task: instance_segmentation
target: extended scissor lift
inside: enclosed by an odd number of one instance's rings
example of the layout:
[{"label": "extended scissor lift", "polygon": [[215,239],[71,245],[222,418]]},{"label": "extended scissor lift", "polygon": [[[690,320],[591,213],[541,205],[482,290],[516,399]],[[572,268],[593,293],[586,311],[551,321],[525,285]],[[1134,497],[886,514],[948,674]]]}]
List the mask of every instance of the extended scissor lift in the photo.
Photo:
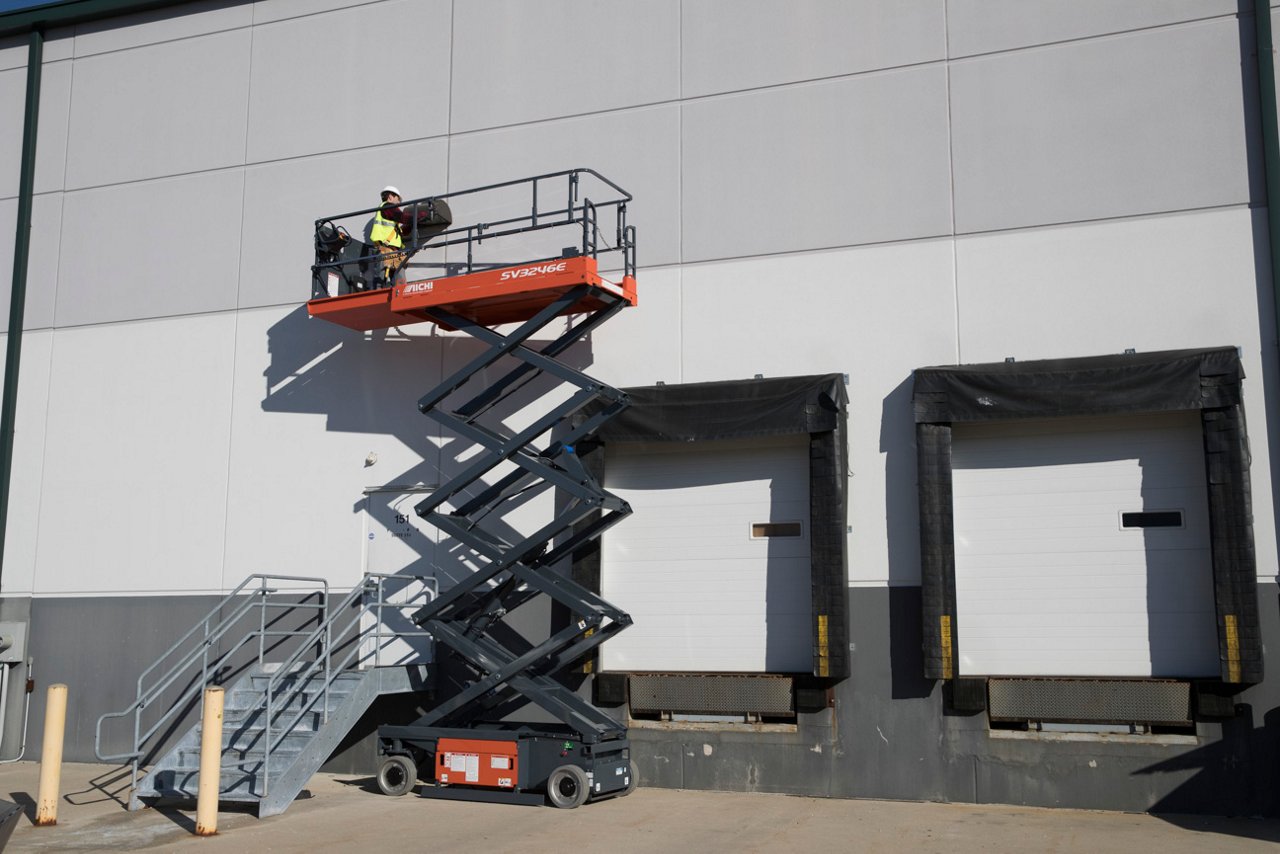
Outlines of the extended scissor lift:
[{"label": "extended scissor lift", "polygon": [[[628,615],[567,576],[557,565],[630,513],[627,503],[605,491],[576,454],[577,445],[629,404],[625,395],[556,358],[623,308],[635,304],[635,231],[625,220],[629,194],[591,170],[572,170],[405,203],[415,217],[400,270],[407,281],[369,289],[363,276],[377,261],[331,219],[317,221],[317,254],[310,314],[354,329],[371,330],[426,321],[469,334],[487,348],[418,401],[418,410],[484,450],[415,509],[418,515],[470,550],[475,571],[416,613],[413,619],[466,665],[471,681],[411,724],[379,726],[379,788],[388,795],[406,794],[422,779],[423,797],[538,803],[545,797],[558,807],[576,807],[585,801],[629,793],[637,783],[625,727],[553,678],[632,622]],[[479,242],[564,228],[581,229],[579,245],[518,264],[476,261]],[[488,423],[499,404],[540,375],[570,386],[572,393],[517,431]],[[492,223],[453,226],[451,207],[465,197],[528,186],[533,201],[529,213]],[[567,626],[536,644],[497,628],[504,617],[536,596],[548,596],[573,615]],[[498,525],[505,511],[550,488],[560,491],[553,519],[527,536],[512,536],[513,527]],[[466,246],[466,263],[444,261],[445,276],[414,280],[412,259],[421,249]],[[500,710],[518,696],[553,715],[558,724],[515,723],[500,719]],[[597,260],[609,251],[619,254],[623,281],[615,284],[600,277]],[[564,206],[546,211],[547,188],[563,181],[568,188]],[[614,244],[601,245],[600,212],[615,217]],[[599,183],[609,198],[594,203],[581,192],[587,179]],[[566,323],[549,343],[530,343],[557,321]],[[503,361],[515,364],[493,382],[483,381],[490,368]],[[498,324],[519,324],[513,331],[497,332]]]}]

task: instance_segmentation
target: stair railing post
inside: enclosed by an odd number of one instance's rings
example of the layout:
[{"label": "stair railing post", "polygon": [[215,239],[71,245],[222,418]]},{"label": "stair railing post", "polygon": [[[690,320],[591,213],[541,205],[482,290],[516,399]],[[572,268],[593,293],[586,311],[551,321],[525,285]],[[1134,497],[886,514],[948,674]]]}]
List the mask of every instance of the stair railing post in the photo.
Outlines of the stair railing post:
[{"label": "stair railing post", "polygon": [[266,718],[264,732],[263,755],[263,769],[262,773],[263,787],[262,795],[264,799],[269,793],[269,783],[270,773],[269,766],[271,751],[274,684],[274,678],[269,677],[266,692]]},{"label": "stair railing post", "polygon": [[332,678],[331,670],[332,658],[332,619],[328,612],[328,594],[326,585],[324,597],[324,607],[322,613],[324,620],[324,671],[325,675],[322,698],[324,723],[328,724],[328,710],[329,706],[328,697],[329,686]]},{"label": "stair railing post", "polygon": [[260,667],[265,664],[265,647],[266,623],[267,597],[269,594],[264,581],[262,589],[258,592],[260,596],[259,603],[260,618],[259,639],[258,663]]},{"label": "stair railing post", "polygon": [[131,791],[137,789],[139,778],[141,748],[141,716],[144,705],[142,692],[140,686],[135,704],[135,710],[133,718],[133,757],[131,763],[132,774],[131,779]]},{"label": "stair railing post", "polygon": [[386,578],[378,575],[376,589],[377,593],[372,610],[372,615],[375,619],[374,636],[375,647],[374,666],[381,667],[381,660],[384,620],[385,584]]},{"label": "stair railing post", "polygon": [[[264,732],[263,755],[263,770],[262,774],[263,784],[263,797],[267,796],[269,789],[269,763],[271,751],[271,731],[275,674],[267,675],[266,700],[266,718]],[[259,607],[260,613],[258,665],[261,671],[265,672],[265,653],[266,619],[268,590],[264,579],[260,595]]]}]

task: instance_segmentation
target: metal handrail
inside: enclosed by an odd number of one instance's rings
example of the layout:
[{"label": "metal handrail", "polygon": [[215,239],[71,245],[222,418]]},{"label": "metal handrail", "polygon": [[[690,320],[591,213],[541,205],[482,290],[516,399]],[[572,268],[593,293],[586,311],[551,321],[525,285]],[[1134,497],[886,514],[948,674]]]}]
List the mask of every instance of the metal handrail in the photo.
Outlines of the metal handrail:
[{"label": "metal handrail", "polygon": [[[418,608],[417,604],[387,603],[385,581],[389,579],[430,582],[431,587],[423,589],[434,599],[438,591],[435,579],[427,576],[380,573],[367,573],[364,578],[308,637],[288,660],[281,663],[257,696],[262,698],[265,711],[262,757],[262,791],[264,796],[270,791],[270,758],[276,748],[319,702],[324,720],[328,719],[328,693],[337,677],[352,667],[361,665],[372,657],[376,666],[379,661],[383,625],[382,612],[387,608]],[[371,629],[375,643],[372,654],[363,653],[362,646],[370,629],[360,629],[350,636],[349,644],[352,648],[334,665],[331,644],[333,629],[340,616],[367,593],[375,590],[377,594],[373,602],[367,603],[339,628],[338,637],[345,637],[370,611],[376,615]],[[299,694],[305,695],[303,687],[315,674],[323,660],[325,675],[323,685],[293,715],[279,726],[279,733],[273,736],[276,715],[274,709],[278,698],[286,708]],[[322,658],[315,659],[300,670],[293,670],[300,662],[302,651],[318,641],[322,632],[325,637],[325,648],[331,651]],[[295,686],[281,697],[276,694],[279,683],[288,676],[295,680]],[[420,631],[395,633],[394,637],[420,636],[429,638],[430,632]],[[238,767],[256,760],[241,760],[224,763],[224,767]]]},{"label": "metal handrail", "polygon": [[[420,240],[418,216],[414,216],[402,257],[395,269],[395,273],[412,265],[409,258],[429,245],[435,249],[459,245],[466,245],[466,263],[457,265],[468,272],[506,264],[478,264],[473,257],[474,246],[487,240],[582,223],[581,254],[596,258],[602,253],[621,252],[623,257],[624,275],[634,276],[634,228],[626,223],[627,204],[634,198],[629,193],[593,169],[576,168],[404,201],[399,204],[403,208],[434,210],[435,203],[522,185],[530,185],[531,207],[529,213],[496,220],[458,225],[431,234],[426,241]],[[539,210],[539,183],[566,178],[565,206],[544,211]],[[596,208],[614,210],[616,231],[614,245],[600,247]],[[312,269],[316,277],[321,270],[341,268],[354,262],[366,263],[376,261],[383,256],[372,250],[368,255],[324,260],[319,255]],[[375,215],[383,205],[325,217],[314,221],[317,234],[327,225],[331,227],[339,220]],[[584,196],[579,200],[582,176],[591,176],[607,188],[604,199],[591,200]],[[525,259],[521,262],[530,264],[562,257],[558,255]]]},{"label": "metal handrail", "polygon": [[[339,675],[371,658],[378,664],[384,634],[382,614],[386,608],[419,607],[386,602],[385,581],[390,578],[429,583],[424,589],[434,599],[437,594],[434,578],[369,572],[334,609],[330,607],[328,582],[322,578],[260,574],[250,575],[139,676],[136,699],[126,710],[100,715],[95,732],[95,754],[103,761],[128,760],[132,767],[132,787],[137,786],[141,760],[146,753],[145,745],[211,682],[217,682],[224,667],[249,643],[258,641],[256,663],[264,672],[269,639],[302,638],[293,651],[271,674],[254,705],[266,712],[263,740],[262,771],[264,795],[270,783],[270,756],[283,739],[320,701],[327,721],[329,690]],[[102,753],[102,729],[105,721],[132,715],[134,720],[133,750],[125,753],[107,754]],[[317,610],[318,622],[310,631],[268,630],[267,609]],[[267,581],[301,582],[320,586],[306,594],[321,593],[322,602],[272,602],[268,596],[282,591],[267,587]],[[141,713],[184,676],[193,682],[144,732]],[[288,707],[323,666],[324,679],[320,690],[307,700],[289,720],[274,721],[277,701]],[[228,635],[255,607],[260,611],[257,625],[245,633],[227,650],[210,661],[209,650]],[[181,649],[196,640],[196,645],[148,686],[148,679]],[[377,594],[372,602],[364,602],[351,618],[341,622],[349,608],[372,591]],[[351,649],[335,661],[334,645],[335,626],[343,645],[351,644]],[[377,616],[371,627],[354,630],[367,612]],[[396,632],[393,637],[430,636],[427,631]],[[371,634],[375,643],[371,653],[363,653],[362,646]],[[234,603],[231,613],[213,622],[224,608]],[[260,587],[245,598],[244,593],[256,580]],[[244,766],[248,759],[222,764],[226,767]],[[284,687],[282,679],[296,677],[295,685]],[[309,650],[315,650],[314,658],[304,663]],[[272,733],[279,722],[279,735]]]},{"label": "metal handrail", "polygon": [[[95,753],[101,761],[128,760],[131,767],[131,787],[136,789],[144,746],[167,723],[178,715],[191,700],[211,682],[211,668],[215,678],[223,665],[240,650],[254,633],[249,633],[211,663],[208,651],[256,606],[263,612],[261,624],[265,632],[265,612],[268,607],[291,609],[318,609],[322,617],[329,598],[328,580],[316,577],[277,575],[258,573],[248,576],[139,676],[135,701],[124,711],[100,715],[95,728]],[[103,754],[102,749],[102,728],[105,720],[133,716],[133,750],[123,754]],[[185,674],[193,682],[146,732],[142,732],[142,713]],[[318,592],[323,601],[319,603],[298,602],[272,603],[267,597],[278,591],[267,586],[269,582],[298,582],[319,588],[315,590],[303,588],[306,598]],[[202,629],[204,637],[149,687],[145,687],[148,677],[192,641]],[[230,615],[213,623],[223,609],[236,600],[256,580],[260,587],[235,607]],[[272,631],[272,636],[284,637],[297,633]],[[259,655],[265,654],[265,646],[260,644]],[[199,666],[199,680],[195,679],[197,662]]]},{"label": "metal handrail", "polygon": [[[98,720],[95,732],[95,753],[100,761],[108,761],[133,758],[141,753],[139,742],[141,712],[179,679],[199,658],[202,663],[201,683],[208,683],[207,650],[223,637],[237,621],[255,607],[261,607],[263,603],[248,599],[241,602],[229,617],[222,618],[215,629],[210,630],[210,622],[229,604],[235,601],[252,582],[257,581],[262,585],[253,595],[264,597],[276,591],[266,586],[268,580],[275,581],[300,582],[320,585],[326,603],[328,598],[328,583],[326,579],[314,577],[259,574],[250,575],[229,593],[186,633],[140,674],[134,702],[123,711],[104,714]],[[101,751],[101,731],[103,722],[108,719],[125,717],[131,714],[135,716],[135,748],[133,753],[103,755]],[[176,663],[149,688],[145,687],[148,676],[188,643],[202,628],[206,634],[197,647]],[[181,705],[181,700],[162,717],[161,724]],[[308,607],[306,603],[291,603],[289,607]],[[157,730],[153,727],[148,736]],[[230,653],[219,657],[226,659]],[[236,644],[236,651],[243,642]]]}]

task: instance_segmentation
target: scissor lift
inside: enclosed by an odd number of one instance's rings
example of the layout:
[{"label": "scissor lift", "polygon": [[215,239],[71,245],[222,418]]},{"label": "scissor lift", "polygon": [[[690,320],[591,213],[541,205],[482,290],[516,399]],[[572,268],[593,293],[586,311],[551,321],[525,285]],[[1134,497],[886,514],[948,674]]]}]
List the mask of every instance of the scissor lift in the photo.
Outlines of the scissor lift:
[{"label": "scissor lift", "polygon": [[[625,222],[629,194],[591,170],[578,169],[405,203],[416,215],[400,270],[407,281],[369,290],[358,271],[377,263],[371,248],[364,252],[335,221],[365,212],[317,221],[317,258],[310,314],[361,331],[428,321],[476,338],[487,348],[419,400],[419,411],[484,450],[414,509],[418,515],[469,549],[475,571],[414,615],[414,620],[464,663],[470,682],[410,724],[379,726],[379,789],[390,795],[406,794],[422,779],[423,797],[552,804],[564,808],[629,792],[637,785],[626,728],[553,678],[632,622],[628,615],[567,576],[557,565],[630,513],[627,503],[605,491],[577,456],[577,444],[629,405],[625,395],[556,358],[623,308],[635,304],[635,230]],[[565,228],[580,230],[578,245],[518,264],[476,261],[480,241]],[[570,386],[571,394],[515,432],[491,423],[497,406],[540,375]],[[505,616],[538,595],[549,597],[573,615],[568,625],[537,644],[497,629]],[[529,213],[495,222],[453,226],[451,206],[465,206],[464,197],[527,187],[532,201]],[[538,492],[559,490],[554,518],[523,539],[499,523],[506,512]],[[414,280],[412,258],[424,248],[466,247],[466,262],[444,262],[445,276]],[[518,696],[548,711],[559,724],[533,724],[498,720],[501,708]],[[615,284],[599,276],[599,257],[618,252],[623,281]],[[614,244],[602,244],[599,218],[614,218]],[[588,180],[608,195],[594,203],[581,191]],[[499,361],[511,366],[493,382],[483,380]],[[554,323],[557,332],[549,343],[530,343]],[[545,210],[547,198],[566,200],[563,207]],[[563,181],[568,195],[546,191]],[[513,331],[498,332],[499,324],[518,324]]]}]

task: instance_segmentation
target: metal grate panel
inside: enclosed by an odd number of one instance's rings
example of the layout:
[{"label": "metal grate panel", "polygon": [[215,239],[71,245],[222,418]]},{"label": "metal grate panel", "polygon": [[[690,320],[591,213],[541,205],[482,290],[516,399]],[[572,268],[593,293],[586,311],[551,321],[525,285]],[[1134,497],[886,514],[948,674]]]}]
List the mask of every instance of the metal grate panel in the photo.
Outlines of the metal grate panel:
[{"label": "metal grate panel", "polygon": [[639,675],[631,675],[629,679],[630,704],[632,712],[728,713],[755,713],[767,715],[788,715],[794,713],[792,677],[755,676]]},{"label": "metal grate panel", "polygon": [[1191,723],[1191,694],[1189,681],[1166,680],[993,678],[988,681],[988,706],[991,720],[1028,720],[1052,722],[1187,724]]}]

